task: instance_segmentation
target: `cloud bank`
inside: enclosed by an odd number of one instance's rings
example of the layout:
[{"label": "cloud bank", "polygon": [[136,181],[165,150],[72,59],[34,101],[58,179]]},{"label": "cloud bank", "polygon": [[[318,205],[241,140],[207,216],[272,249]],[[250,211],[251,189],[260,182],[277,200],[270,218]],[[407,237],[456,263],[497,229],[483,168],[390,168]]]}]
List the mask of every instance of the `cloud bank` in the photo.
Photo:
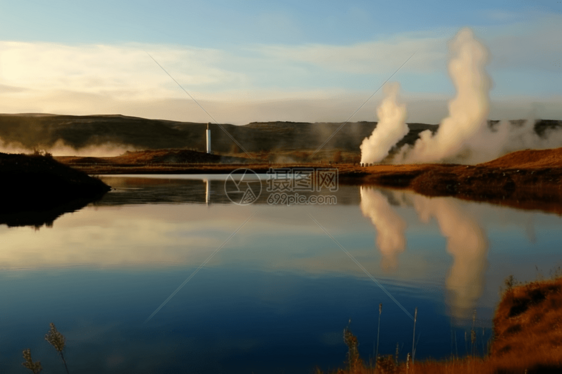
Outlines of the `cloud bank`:
[{"label": "cloud bank", "polygon": [[[219,121],[241,124],[253,121],[281,120],[304,121],[344,121],[399,66],[415,51],[415,55],[395,77],[404,89],[403,101],[408,107],[409,121],[438,123],[447,109],[446,101],[453,89],[446,75],[447,56],[446,41],[456,30],[441,29],[429,31],[404,33],[374,37],[372,41],[345,45],[319,44],[284,45],[280,44],[246,45],[236,49],[199,48],[181,45],[127,43],[115,44],[69,44],[34,42],[0,41],[0,112],[13,113],[106,114],[110,113],[188,121],[205,121],[210,120],[148,56],[147,51]],[[496,84],[491,92],[490,116],[495,119],[527,118],[531,112],[542,118],[562,118],[562,109],[559,104],[562,97],[561,46],[556,37],[562,33],[562,15],[543,15],[534,19],[496,26],[475,28],[475,32],[493,52],[489,70]],[[351,120],[373,120],[382,95],[378,94]]]}]

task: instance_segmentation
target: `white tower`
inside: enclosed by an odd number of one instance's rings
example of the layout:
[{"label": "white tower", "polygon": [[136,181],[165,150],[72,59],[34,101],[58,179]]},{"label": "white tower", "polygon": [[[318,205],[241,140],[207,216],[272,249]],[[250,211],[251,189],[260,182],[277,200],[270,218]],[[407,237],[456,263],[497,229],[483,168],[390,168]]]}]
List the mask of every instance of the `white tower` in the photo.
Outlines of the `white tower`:
[{"label": "white tower", "polygon": [[207,123],[206,136],[206,150],[207,154],[211,154],[211,134],[210,127],[210,123],[211,122]]}]

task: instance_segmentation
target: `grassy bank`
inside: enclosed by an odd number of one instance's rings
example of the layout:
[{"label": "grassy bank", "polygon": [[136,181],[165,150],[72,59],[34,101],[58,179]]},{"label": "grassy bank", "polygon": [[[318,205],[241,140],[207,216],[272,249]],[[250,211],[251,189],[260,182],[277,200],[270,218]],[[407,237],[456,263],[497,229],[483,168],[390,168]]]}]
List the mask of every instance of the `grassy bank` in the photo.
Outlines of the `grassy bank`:
[{"label": "grassy bank", "polygon": [[454,358],[449,360],[437,361],[396,362],[391,356],[379,357],[377,367],[371,367],[363,363],[357,353],[357,341],[348,331],[345,340],[349,348],[347,368],[335,372],[339,374],[372,374],[395,373],[438,374],[499,374],[518,373],[522,374],[541,373],[562,373],[562,278],[539,281],[507,288],[504,292],[494,316],[494,335],[488,355],[484,358],[476,357]]}]

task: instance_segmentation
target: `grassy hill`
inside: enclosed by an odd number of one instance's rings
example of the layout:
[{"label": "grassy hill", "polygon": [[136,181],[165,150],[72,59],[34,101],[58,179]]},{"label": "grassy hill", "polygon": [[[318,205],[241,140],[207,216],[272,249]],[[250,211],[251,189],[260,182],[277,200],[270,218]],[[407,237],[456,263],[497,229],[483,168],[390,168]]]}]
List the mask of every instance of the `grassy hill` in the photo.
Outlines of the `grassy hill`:
[{"label": "grassy hill", "polygon": [[[29,114],[9,115],[0,115],[0,138],[7,144],[22,146],[29,149],[53,147],[59,140],[76,149],[92,145],[100,145],[110,143],[118,145],[127,145],[142,149],[187,148],[201,151],[205,151],[205,135],[206,123],[197,123],[147,119],[117,115],[74,116],[60,115],[39,115]],[[243,151],[226,133],[227,131],[247,152],[268,152],[274,150],[314,150],[325,142],[342,123],[269,122],[256,122],[241,126],[226,124],[211,124],[213,150],[218,153],[239,153]],[[360,142],[370,134],[376,126],[376,122],[358,122],[346,124],[326,145],[325,149],[340,149],[346,151],[358,151]],[[422,130],[437,128],[433,125],[419,124],[410,124],[411,132],[402,142],[413,142]]]},{"label": "grassy hill", "polygon": [[[0,143],[30,149],[50,149],[61,142],[75,149],[79,149],[89,146],[111,145],[128,147],[140,150],[155,149],[190,149],[196,151],[205,151],[205,135],[206,123],[197,123],[149,119],[116,115],[100,115],[80,116],[33,114],[2,114],[0,118]],[[332,123],[283,122],[254,122],[241,126],[226,124],[211,124],[213,153],[273,161],[288,162],[314,160],[329,160],[349,162],[358,162],[360,157],[360,145],[364,138],[368,137],[376,126],[375,122]],[[410,131],[396,146],[396,150],[404,144],[412,144],[418,139],[420,132],[427,130],[436,131],[439,126],[429,124],[409,123]],[[535,125],[535,131],[539,134],[544,134],[546,129],[562,127],[562,121],[542,120]],[[490,121],[490,126],[494,126],[498,121]],[[323,145],[320,153],[313,152]]]}]

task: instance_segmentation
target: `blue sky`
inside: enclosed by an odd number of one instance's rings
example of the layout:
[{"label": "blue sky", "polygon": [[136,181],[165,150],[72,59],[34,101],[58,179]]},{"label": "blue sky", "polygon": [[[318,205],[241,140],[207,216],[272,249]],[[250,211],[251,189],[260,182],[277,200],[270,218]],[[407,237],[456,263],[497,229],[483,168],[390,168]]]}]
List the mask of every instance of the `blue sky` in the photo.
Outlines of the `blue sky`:
[{"label": "blue sky", "polygon": [[[148,56],[147,51],[220,121],[241,124],[256,120],[343,121],[413,53],[413,57],[392,79],[401,83],[404,100],[412,109],[408,121],[438,122],[446,113],[446,103],[455,93],[447,73],[447,43],[461,27],[470,27],[490,50],[492,58],[488,70],[494,82],[492,118],[509,118],[534,116],[562,118],[559,107],[562,95],[562,1],[477,1],[465,2],[423,1],[380,2],[370,1],[287,1],[279,2],[257,1],[35,1],[0,2],[0,112],[42,112],[75,114],[114,113],[190,121],[208,121],[207,117]],[[375,109],[382,96],[377,93],[354,120],[376,120]]]}]

